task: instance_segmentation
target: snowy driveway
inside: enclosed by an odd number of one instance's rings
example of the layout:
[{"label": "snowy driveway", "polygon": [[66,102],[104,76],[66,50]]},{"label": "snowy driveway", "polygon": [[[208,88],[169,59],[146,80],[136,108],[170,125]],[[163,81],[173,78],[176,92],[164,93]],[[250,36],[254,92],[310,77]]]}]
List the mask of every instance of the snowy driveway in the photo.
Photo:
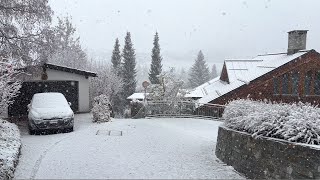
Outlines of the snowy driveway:
[{"label": "snowy driveway", "polygon": [[219,122],[206,120],[180,119],[117,119],[110,123],[98,124],[91,124],[91,115],[87,114],[76,115],[75,123],[75,131],[71,133],[40,136],[34,136],[28,135],[26,130],[22,127],[22,141],[23,145],[20,160],[15,173],[15,179],[27,179],[31,178],[50,179],[71,178],[75,179],[84,178],[97,179],[101,178],[105,179],[110,178],[138,178],[177,179],[192,178],[211,179],[215,178],[224,179],[237,179],[242,178],[230,167],[220,163],[214,154],[214,150]]}]

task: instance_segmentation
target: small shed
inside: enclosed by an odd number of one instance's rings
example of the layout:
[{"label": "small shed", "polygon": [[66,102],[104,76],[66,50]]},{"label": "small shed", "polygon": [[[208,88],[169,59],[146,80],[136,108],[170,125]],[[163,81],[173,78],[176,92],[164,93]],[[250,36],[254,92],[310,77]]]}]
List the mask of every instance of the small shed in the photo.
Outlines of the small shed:
[{"label": "small shed", "polygon": [[73,68],[57,65],[49,63],[45,63],[42,67],[41,73],[37,76],[35,76],[27,80],[23,81],[22,86],[18,95],[14,100],[14,103],[8,107],[7,116],[11,117],[14,116],[23,116],[28,114],[27,106],[30,102],[32,98],[35,93],[48,92],[58,92],[62,93],[71,104],[72,109],[75,113],[86,112],[90,112],[89,105],[89,77],[95,77],[98,75],[96,73]]}]

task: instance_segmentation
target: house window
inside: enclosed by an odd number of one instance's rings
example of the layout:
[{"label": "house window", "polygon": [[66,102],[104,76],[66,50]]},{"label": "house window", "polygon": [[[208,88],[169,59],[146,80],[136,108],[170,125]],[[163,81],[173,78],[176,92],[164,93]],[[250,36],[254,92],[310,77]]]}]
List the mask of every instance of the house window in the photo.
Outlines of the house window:
[{"label": "house window", "polygon": [[315,82],[314,87],[314,91],[315,95],[320,95],[320,71],[318,71],[315,73],[315,77],[314,84]]},{"label": "house window", "polygon": [[282,94],[289,94],[289,79],[288,74],[284,74],[282,77]]},{"label": "house window", "polygon": [[277,77],[274,77],[273,80],[274,94],[278,95],[279,94],[280,94],[279,88],[279,84],[278,79]]},{"label": "house window", "polygon": [[304,94],[307,95],[311,95],[311,85],[312,75],[312,71],[308,71],[306,74],[305,79],[304,90]]},{"label": "house window", "polygon": [[292,75],[292,94],[294,95],[298,95],[299,87],[299,74],[298,72],[294,72]]}]

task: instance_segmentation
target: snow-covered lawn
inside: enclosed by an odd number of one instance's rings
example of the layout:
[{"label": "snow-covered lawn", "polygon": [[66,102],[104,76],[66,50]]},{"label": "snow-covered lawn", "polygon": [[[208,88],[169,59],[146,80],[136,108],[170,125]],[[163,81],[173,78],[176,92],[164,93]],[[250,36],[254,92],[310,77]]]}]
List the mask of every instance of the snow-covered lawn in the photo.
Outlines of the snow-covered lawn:
[{"label": "snow-covered lawn", "polygon": [[155,178],[159,179],[174,178],[203,178],[210,179],[214,178],[225,179],[235,179],[243,178],[229,166],[222,163],[215,157],[214,152],[218,127],[222,123],[214,121],[194,119],[115,119],[108,123],[100,124],[95,124],[91,123],[91,114],[81,114],[75,116],[75,131],[71,133],[40,136],[28,135],[26,130],[21,130],[23,147],[22,148],[20,161],[15,172],[15,178],[21,179],[36,178],[47,179],[72,178],[76,179],[83,178],[90,179],[105,178]]}]

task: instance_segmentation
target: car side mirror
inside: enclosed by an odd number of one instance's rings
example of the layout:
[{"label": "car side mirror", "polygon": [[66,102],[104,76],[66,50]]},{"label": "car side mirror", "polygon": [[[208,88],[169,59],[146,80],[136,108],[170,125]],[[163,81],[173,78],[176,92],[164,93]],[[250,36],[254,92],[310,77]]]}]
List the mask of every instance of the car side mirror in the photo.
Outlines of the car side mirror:
[{"label": "car side mirror", "polygon": [[71,106],[71,102],[68,102],[69,106]]},{"label": "car side mirror", "polygon": [[27,106],[28,108],[28,112],[30,110],[31,106],[31,104],[28,104]]}]

